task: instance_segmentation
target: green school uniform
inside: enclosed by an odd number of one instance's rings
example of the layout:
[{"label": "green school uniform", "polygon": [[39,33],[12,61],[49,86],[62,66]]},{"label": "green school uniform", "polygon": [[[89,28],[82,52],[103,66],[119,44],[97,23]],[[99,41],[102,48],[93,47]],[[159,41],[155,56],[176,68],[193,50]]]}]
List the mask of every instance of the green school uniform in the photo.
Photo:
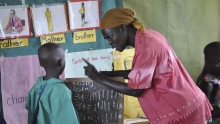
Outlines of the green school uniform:
[{"label": "green school uniform", "polygon": [[29,92],[28,95],[26,103],[26,108],[28,111],[28,124],[32,124],[35,109],[37,105],[38,97],[39,99],[39,94],[42,89],[43,86],[45,85],[44,91],[41,96],[39,103],[39,112],[37,118],[38,124],[79,124],[78,118],[76,112],[72,103],[72,94],[70,90],[65,85],[63,80],[52,78],[48,80],[43,80],[43,77],[39,77],[37,82],[36,83]]}]

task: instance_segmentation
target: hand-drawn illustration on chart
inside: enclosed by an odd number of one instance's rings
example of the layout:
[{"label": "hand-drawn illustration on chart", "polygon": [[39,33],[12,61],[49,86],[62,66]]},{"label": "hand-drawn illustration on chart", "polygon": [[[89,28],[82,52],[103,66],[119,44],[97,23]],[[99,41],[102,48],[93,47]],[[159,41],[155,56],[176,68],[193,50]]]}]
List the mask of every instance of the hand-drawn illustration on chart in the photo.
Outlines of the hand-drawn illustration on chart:
[{"label": "hand-drawn illustration on chart", "polygon": [[17,84],[15,85],[24,86],[25,86],[26,80],[27,82],[27,77],[26,76],[21,74],[20,69],[20,63],[19,61],[16,65],[12,65],[14,64],[12,63],[9,64],[10,68],[10,69],[12,76],[10,80],[11,84],[13,85]]}]

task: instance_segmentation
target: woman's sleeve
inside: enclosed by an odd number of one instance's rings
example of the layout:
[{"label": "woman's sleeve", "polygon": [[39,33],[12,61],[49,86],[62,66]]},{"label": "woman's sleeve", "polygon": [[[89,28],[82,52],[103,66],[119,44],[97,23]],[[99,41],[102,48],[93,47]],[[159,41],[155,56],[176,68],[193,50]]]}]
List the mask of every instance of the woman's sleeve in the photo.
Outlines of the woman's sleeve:
[{"label": "woman's sleeve", "polygon": [[129,78],[128,85],[130,88],[137,89],[146,89],[151,87],[152,83],[153,76],[155,71],[156,63],[157,65],[157,59],[150,53],[146,52],[142,52],[138,54],[133,58],[133,65],[132,70],[129,74],[128,76]]}]

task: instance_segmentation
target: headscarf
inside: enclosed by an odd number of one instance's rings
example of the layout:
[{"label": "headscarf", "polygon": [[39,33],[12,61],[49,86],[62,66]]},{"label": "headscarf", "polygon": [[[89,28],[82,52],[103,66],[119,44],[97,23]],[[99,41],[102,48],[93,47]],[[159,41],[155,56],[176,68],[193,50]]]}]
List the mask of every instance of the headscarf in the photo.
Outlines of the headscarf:
[{"label": "headscarf", "polygon": [[140,29],[142,34],[144,32],[144,28],[142,24],[135,16],[135,11],[131,9],[127,8],[116,8],[112,9],[106,12],[106,13],[103,18],[101,22],[101,29],[112,28],[120,26],[121,24],[128,25],[132,24],[136,29]]}]

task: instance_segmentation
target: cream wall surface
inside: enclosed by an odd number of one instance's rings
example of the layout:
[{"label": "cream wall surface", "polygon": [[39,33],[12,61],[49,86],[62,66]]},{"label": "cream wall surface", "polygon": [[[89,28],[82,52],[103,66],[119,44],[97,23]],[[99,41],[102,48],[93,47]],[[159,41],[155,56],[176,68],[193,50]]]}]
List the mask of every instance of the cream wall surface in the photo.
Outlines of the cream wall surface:
[{"label": "cream wall surface", "polygon": [[[184,66],[187,70],[195,82],[201,72],[203,67],[204,61],[203,49],[208,42],[216,41],[220,40],[220,0],[123,0],[123,4],[124,8],[131,8],[135,10],[137,16],[146,28],[156,30],[164,34],[168,41],[171,45]],[[125,118],[134,118],[138,116],[142,116],[143,112],[140,108],[137,98],[131,97],[125,95],[125,108],[124,112]]]},{"label": "cream wall surface", "polygon": [[168,41],[171,45],[179,58],[195,82],[202,70],[204,62],[203,48],[210,42],[220,40],[220,0],[123,0],[123,5],[126,9],[126,7],[131,8],[135,10],[137,16],[146,28],[156,30],[164,34]]}]

